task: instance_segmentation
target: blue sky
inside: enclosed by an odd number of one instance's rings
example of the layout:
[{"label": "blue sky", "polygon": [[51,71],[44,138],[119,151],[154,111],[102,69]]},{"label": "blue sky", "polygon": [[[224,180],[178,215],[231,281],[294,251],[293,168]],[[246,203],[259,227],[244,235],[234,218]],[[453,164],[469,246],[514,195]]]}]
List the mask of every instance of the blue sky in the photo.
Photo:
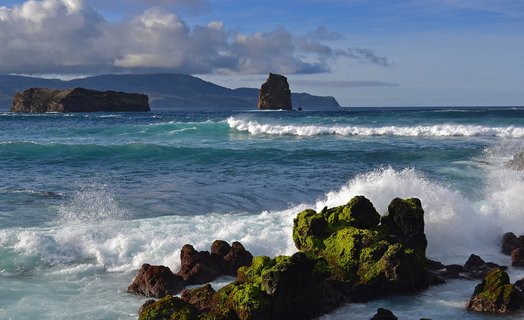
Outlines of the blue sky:
[{"label": "blue sky", "polygon": [[296,1],[214,0],[55,0],[25,1],[3,0],[0,5],[0,73],[79,75],[130,72],[171,72],[190,73],[228,87],[258,87],[270,71],[288,75],[292,91],[335,96],[344,106],[524,105],[524,0],[428,0],[424,1],[308,0]]}]

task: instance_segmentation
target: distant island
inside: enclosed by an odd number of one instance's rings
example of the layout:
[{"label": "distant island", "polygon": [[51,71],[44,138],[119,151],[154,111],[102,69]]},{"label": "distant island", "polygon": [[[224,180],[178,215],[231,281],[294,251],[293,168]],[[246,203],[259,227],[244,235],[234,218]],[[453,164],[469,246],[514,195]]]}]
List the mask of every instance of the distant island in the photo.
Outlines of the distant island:
[{"label": "distant island", "polygon": [[14,97],[10,112],[27,113],[64,112],[145,112],[150,111],[147,95],[136,93],[130,93],[111,91],[102,91],[80,88],[67,89],[63,90],[39,88],[31,88],[18,93]]},{"label": "distant island", "polygon": [[[229,89],[190,75],[178,74],[124,74],[120,75],[103,75],[65,81],[56,79],[47,79],[34,77],[11,75],[0,75],[0,110],[9,110],[14,95],[29,88],[69,89],[80,87],[88,89],[105,91],[107,90],[127,92],[138,92],[149,96],[149,104],[152,110],[227,110],[256,109],[259,95],[259,88],[245,88]],[[303,108],[305,110],[331,110],[340,108],[339,104],[335,98],[330,96],[316,96],[306,93],[292,93],[291,98],[294,106]]]}]

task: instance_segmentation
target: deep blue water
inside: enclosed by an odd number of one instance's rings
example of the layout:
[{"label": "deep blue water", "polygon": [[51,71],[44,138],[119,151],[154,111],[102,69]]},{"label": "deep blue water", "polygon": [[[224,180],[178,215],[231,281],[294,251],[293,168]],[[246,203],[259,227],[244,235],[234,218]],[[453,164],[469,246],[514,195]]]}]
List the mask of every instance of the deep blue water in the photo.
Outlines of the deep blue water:
[{"label": "deep blue water", "polygon": [[[364,194],[383,214],[393,197],[420,197],[426,212],[426,230],[429,240],[428,255],[448,263],[463,263],[473,251],[488,259],[507,264],[507,258],[498,254],[497,237],[507,230],[524,234],[524,182],[522,173],[505,168],[504,163],[524,148],[524,108],[390,108],[386,109],[353,109],[336,112],[193,112],[61,114],[26,115],[6,113],[0,115],[0,288],[8,288],[0,293],[0,318],[13,319],[88,319],[134,319],[144,299],[127,294],[125,290],[142,263],[166,264],[175,272],[179,268],[178,253],[183,244],[192,243],[200,250],[207,249],[214,239],[239,240],[256,255],[290,254],[296,250],[291,239],[292,219],[301,209],[346,203],[353,195]],[[463,280],[430,290],[417,297],[397,297],[362,305],[349,305],[326,317],[342,320],[352,313],[354,319],[369,319],[379,305],[388,307],[404,318],[429,317],[436,319],[462,318],[477,319],[481,316],[464,312],[462,307],[476,284]],[[510,269],[514,277],[522,277],[521,271]]]}]

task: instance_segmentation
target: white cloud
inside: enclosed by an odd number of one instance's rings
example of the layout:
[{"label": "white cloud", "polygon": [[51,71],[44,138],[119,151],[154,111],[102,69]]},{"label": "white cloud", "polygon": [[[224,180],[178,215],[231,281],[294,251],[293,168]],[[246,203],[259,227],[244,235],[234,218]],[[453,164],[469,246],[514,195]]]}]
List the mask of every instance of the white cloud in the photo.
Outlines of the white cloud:
[{"label": "white cloud", "polygon": [[[322,37],[332,40],[338,37],[336,33],[320,28],[307,36],[295,36],[284,28],[250,34],[226,31],[222,21],[212,21],[205,25],[188,26],[177,14],[164,8],[153,7],[136,16],[117,22],[109,22],[89,6],[87,0],[28,0],[22,4],[9,7],[0,7],[0,73],[93,73],[123,71],[163,71],[187,73],[234,73],[255,74],[273,72],[292,74],[327,72],[330,68],[330,61],[341,56],[368,63],[385,64],[386,58],[373,59],[373,51],[336,50],[322,43]],[[185,0],[166,1],[161,4],[189,4]],[[208,1],[198,1],[202,4]],[[134,0],[147,3],[148,1]]]}]

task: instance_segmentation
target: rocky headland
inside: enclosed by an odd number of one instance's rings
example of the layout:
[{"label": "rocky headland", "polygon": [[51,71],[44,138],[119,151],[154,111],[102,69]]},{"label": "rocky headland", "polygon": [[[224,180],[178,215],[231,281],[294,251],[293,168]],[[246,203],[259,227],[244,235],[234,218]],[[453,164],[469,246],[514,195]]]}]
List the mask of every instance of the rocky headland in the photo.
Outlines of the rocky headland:
[{"label": "rocky headland", "polygon": [[136,93],[129,93],[110,91],[100,91],[81,88],[77,88],[64,90],[59,90],[40,88],[31,88],[18,93],[14,97],[10,111],[20,113],[70,112],[143,112],[150,111],[148,99],[147,95]]},{"label": "rocky headland", "polygon": [[291,93],[288,82],[286,77],[281,75],[270,73],[268,78],[262,85],[259,92],[258,109],[263,110],[292,110]]}]

